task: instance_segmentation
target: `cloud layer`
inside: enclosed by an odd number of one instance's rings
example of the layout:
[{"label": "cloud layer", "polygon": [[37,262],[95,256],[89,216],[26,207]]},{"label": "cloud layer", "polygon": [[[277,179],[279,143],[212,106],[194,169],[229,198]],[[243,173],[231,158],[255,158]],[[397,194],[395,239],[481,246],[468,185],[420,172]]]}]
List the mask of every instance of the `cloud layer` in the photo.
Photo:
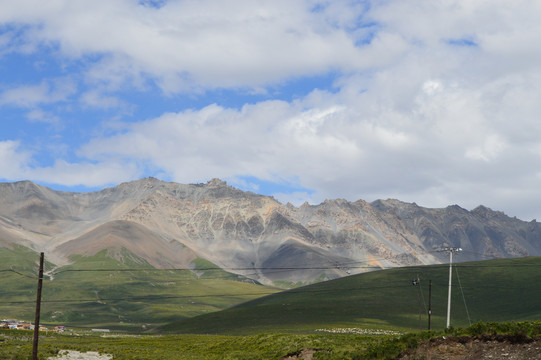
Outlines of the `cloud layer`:
[{"label": "cloud layer", "polygon": [[[246,177],[294,185],[295,193],[275,194],[281,200],[320,202],[326,198],[373,199],[393,197],[427,206],[444,206],[455,203],[468,208],[483,204],[526,219],[538,217],[541,194],[537,186],[541,176],[541,124],[539,120],[541,88],[541,24],[535,19],[541,8],[537,1],[429,1],[297,1],[229,1],[227,7],[216,1],[169,1],[165,2],[103,1],[28,1],[0,5],[0,21],[5,27],[0,39],[0,55],[5,59],[16,54],[46,54],[67,69],[30,83],[1,83],[0,110],[10,108],[24,109],[28,121],[55,124],[57,130],[79,113],[73,108],[96,111],[106,120],[96,120],[91,132],[81,143],[69,145],[72,157],[57,157],[46,166],[36,162],[36,153],[18,136],[3,135],[0,141],[0,176],[9,180],[27,178],[55,184],[101,186],[149,174],[184,183],[204,181],[217,176],[242,185]],[[142,116],[132,92],[173,99],[195,96],[203,100],[208,92],[224,91],[228,94],[262,94],[258,100],[241,105],[209,102],[203,106],[164,106],[157,116]],[[305,89],[292,98],[272,94],[288,91],[290,85],[304,86],[303,79],[331,76],[331,85],[320,89]]]}]

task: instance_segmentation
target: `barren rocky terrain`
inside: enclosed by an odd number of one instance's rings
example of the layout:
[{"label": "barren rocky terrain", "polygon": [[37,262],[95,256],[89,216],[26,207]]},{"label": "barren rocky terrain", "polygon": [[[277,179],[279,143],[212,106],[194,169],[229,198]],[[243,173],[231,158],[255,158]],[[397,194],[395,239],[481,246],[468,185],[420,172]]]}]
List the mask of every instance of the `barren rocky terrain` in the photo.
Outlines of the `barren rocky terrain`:
[{"label": "barren rocky terrain", "polygon": [[69,264],[71,255],[91,256],[103,250],[122,261],[126,249],[137,258],[159,268],[192,266],[194,260],[200,258],[263,283],[286,281],[294,283],[328,279],[375,269],[418,264],[434,264],[448,261],[448,254],[436,251],[447,246],[461,247],[464,251],[456,257],[456,261],[541,255],[541,228],[536,221],[526,222],[482,206],[470,211],[455,205],[440,209],[430,209],[392,199],[369,203],[364,201],[328,200],[318,205],[305,204],[299,207],[278,202],[273,198],[239,190],[217,179],[201,184],[184,185],[149,178],[122,184],[96,192],[84,193],[59,192],[30,182],[0,183],[0,246],[8,248],[18,244],[46,252],[47,260],[59,265]]}]

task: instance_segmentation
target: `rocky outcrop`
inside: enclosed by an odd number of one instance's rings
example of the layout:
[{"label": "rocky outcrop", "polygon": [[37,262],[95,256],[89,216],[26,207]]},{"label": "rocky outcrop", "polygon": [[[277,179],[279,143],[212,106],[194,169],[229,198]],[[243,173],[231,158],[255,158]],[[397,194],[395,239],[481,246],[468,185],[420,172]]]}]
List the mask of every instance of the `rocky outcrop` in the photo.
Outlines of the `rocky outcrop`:
[{"label": "rocky outcrop", "polygon": [[512,257],[541,255],[541,227],[535,222],[525,222],[482,206],[470,211],[455,205],[442,209],[429,209],[396,200],[380,200],[370,203],[364,201],[328,200],[318,205],[305,204],[299,207],[281,204],[273,198],[239,190],[216,178],[205,184],[184,185],[147,178],[95,192],[85,193],[58,192],[29,182],[0,183],[0,246],[8,247],[15,242],[47,253],[49,259],[61,265],[67,263],[72,254],[90,256],[102,250],[126,249],[154,267],[187,267],[195,258],[203,258],[223,268],[263,282],[278,282],[303,283],[333,278],[378,268],[447,262],[447,255],[437,250],[447,246],[462,247],[464,251],[457,257],[457,261],[478,260],[494,257]]}]

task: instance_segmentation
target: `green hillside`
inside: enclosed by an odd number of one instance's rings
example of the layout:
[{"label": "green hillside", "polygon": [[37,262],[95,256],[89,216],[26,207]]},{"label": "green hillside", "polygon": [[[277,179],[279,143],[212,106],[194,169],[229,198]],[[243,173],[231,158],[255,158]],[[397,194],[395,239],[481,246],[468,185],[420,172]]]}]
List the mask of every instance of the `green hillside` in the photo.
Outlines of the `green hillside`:
[{"label": "green hillside", "polygon": [[[432,266],[399,268],[356,275],[291,290],[257,299],[226,310],[179,321],[163,327],[167,331],[189,333],[245,334],[274,331],[306,332],[324,328],[373,328],[413,330],[419,329],[419,288],[411,283],[419,275],[421,282],[422,329],[427,329],[426,307],[428,306],[429,280],[432,280],[432,329],[444,329],[446,322],[449,265]],[[541,258],[535,257],[456,264],[453,271],[453,281],[451,326],[462,327],[469,325],[468,314],[472,323],[479,321],[507,321],[541,319],[541,284],[537,279],[541,269]]]},{"label": "green hillside", "polygon": [[[164,324],[174,319],[191,317],[209,312],[214,312],[277,291],[276,289],[265,287],[234,274],[228,273],[201,259],[194,261],[193,270],[158,270],[125,249],[110,251],[104,250],[91,257],[75,256],[72,265],[55,269],[53,264],[47,262],[45,279],[43,283],[41,322],[45,324],[61,324],[76,327],[120,328],[128,330],[140,330]],[[19,246],[12,249],[0,248],[2,278],[0,294],[0,318],[12,318],[33,320],[34,315],[39,254],[29,249]]]},{"label": "green hillside", "polygon": [[[237,275],[226,272],[200,258],[193,262],[193,270],[157,270],[129,251],[121,250],[105,250],[91,257],[74,256],[72,265],[58,268],[46,261],[46,277],[43,288],[42,323],[68,325],[74,327],[99,327],[138,330],[153,328],[178,320],[162,328],[167,331],[189,333],[245,334],[276,331],[301,332],[335,328],[419,329],[419,288],[421,291],[422,329],[427,327],[428,283],[432,279],[432,329],[441,329],[445,327],[447,303],[448,265],[401,268],[362,274],[316,284],[279,293],[274,289],[255,284]],[[541,284],[536,280],[541,266],[541,258],[524,258],[456,264],[453,273],[452,326],[468,326],[468,313],[472,323],[479,321],[504,321],[535,320],[541,318]],[[12,249],[0,248],[0,255],[2,279],[0,293],[0,317],[33,320],[34,314],[38,253],[21,246],[16,246]],[[420,288],[411,284],[418,274],[421,280]]]}]

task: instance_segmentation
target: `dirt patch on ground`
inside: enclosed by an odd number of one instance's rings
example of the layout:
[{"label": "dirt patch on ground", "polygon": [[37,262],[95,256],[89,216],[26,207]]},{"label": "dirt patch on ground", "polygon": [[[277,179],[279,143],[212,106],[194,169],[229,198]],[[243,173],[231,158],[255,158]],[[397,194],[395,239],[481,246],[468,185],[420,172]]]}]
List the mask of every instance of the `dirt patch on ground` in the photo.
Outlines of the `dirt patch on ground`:
[{"label": "dirt patch on ground", "polygon": [[418,347],[401,355],[396,359],[405,360],[482,360],[489,359],[530,360],[541,359],[541,338],[529,338],[524,336],[498,335],[485,335],[474,337],[443,337],[434,339],[422,344]]},{"label": "dirt patch on ground", "polygon": [[62,350],[57,357],[51,357],[47,360],[108,360],[112,359],[112,355],[107,355],[105,354],[101,355],[97,352],[85,352],[83,353],[78,351]]},{"label": "dirt patch on ground", "polygon": [[312,360],[316,352],[323,351],[328,352],[327,350],[315,349],[310,348],[306,348],[295,353],[289,354],[279,359],[282,360],[301,360],[299,359],[306,360]]}]

